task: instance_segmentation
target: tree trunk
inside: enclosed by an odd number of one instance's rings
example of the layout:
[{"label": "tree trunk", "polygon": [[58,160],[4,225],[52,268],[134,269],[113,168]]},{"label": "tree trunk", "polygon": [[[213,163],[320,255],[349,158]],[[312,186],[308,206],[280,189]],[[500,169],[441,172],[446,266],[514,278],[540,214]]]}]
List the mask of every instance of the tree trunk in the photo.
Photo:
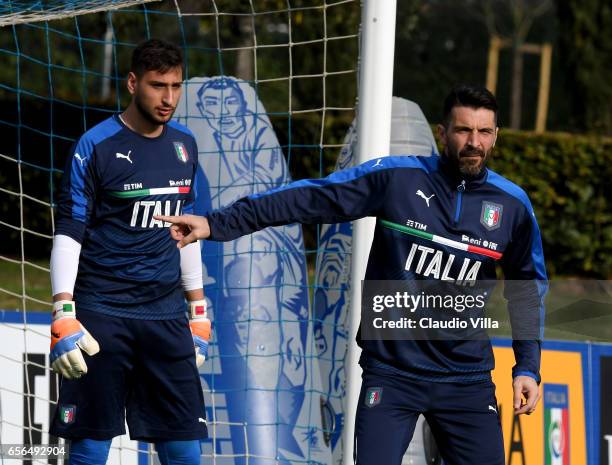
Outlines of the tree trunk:
[{"label": "tree trunk", "polygon": [[108,20],[104,38],[103,69],[102,73],[103,75],[101,82],[100,93],[101,100],[105,101],[109,99],[111,95],[111,77],[112,69],[113,47],[113,29],[110,20]]},{"label": "tree trunk", "polygon": [[241,48],[237,53],[237,58],[235,74],[237,78],[247,81],[252,81],[254,77],[254,54],[252,48],[246,48],[247,47],[252,47],[253,43],[253,37],[252,18],[248,16],[239,17],[239,30],[242,38],[240,46],[245,48]]},{"label": "tree trunk", "polygon": [[515,42],[513,46],[512,78],[511,85],[511,104],[510,127],[517,130],[520,129],[521,124],[522,102],[523,61],[523,57],[521,52],[519,43]]}]

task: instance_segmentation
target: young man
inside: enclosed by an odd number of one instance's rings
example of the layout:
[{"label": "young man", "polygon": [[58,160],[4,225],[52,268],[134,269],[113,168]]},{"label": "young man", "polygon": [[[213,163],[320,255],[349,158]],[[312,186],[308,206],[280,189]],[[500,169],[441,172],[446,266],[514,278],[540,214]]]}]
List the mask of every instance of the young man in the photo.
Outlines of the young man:
[{"label": "young man", "polygon": [[[126,412],[131,439],[155,443],[162,464],[200,464],[200,439],[207,437],[204,402],[197,366],[205,360],[210,328],[203,292],[200,251],[197,241],[179,252],[168,235],[164,223],[153,218],[154,214],[179,214],[193,211],[194,195],[193,191],[198,152],[194,138],[188,129],[170,120],[180,97],[182,82],[182,53],[175,45],[154,39],[143,43],[134,50],[126,87],[133,98],[124,113],[114,115],[86,132],[77,142],[68,161],[61,188],[51,260],[51,273],[54,305],[51,333],[51,360],[53,368],[62,375],[59,399],[50,433],[71,440],[70,464],[106,464],[112,438],[125,433]],[[191,323],[186,316],[185,297],[190,303]]]},{"label": "young man", "polygon": [[[524,190],[485,167],[497,137],[497,102],[487,89],[474,86],[458,86],[445,99],[443,124],[438,127],[445,148],[441,157],[388,157],[374,160],[319,180],[302,180],[268,192],[245,197],[227,208],[211,213],[207,218],[190,215],[159,218],[172,223],[171,234],[182,248],[196,239],[229,240],[269,226],[291,223],[337,223],[374,215],[378,219],[366,273],[366,280],[404,280],[479,281],[496,279],[495,264],[500,263],[507,280],[524,280],[532,284],[527,293],[508,294],[510,315],[521,310],[520,324],[531,337],[515,337],[513,344],[516,362],[513,372],[514,409],[516,414],[532,413],[539,399],[540,331],[544,285],[538,285],[546,276],[540,234],[531,205]],[[504,465],[502,432],[490,371],[495,366],[489,340],[460,339],[448,340],[364,340],[358,334],[358,343],[362,348],[363,383],[356,418],[355,449],[356,463],[360,465],[399,465],[412,436],[418,415],[425,414],[445,461],[448,465]],[[467,247],[464,237],[480,240],[484,247]],[[405,227],[418,224],[418,229]]]}]

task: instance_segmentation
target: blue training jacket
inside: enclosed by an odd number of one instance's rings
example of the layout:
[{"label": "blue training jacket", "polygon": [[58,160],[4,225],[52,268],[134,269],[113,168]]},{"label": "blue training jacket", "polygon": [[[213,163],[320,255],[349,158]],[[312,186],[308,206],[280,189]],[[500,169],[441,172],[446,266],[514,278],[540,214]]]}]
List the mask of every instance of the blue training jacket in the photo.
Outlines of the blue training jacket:
[{"label": "blue training jacket", "polygon": [[[495,265],[498,261],[507,280],[531,280],[535,283],[546,282],[546,274],[540,233],[530,201],[523,189],[487,168],[476,178],[462,179],[442,157],[393,156],[369,161],[359,166],[335,173],[323,179],[300,180],[276,189],[242,198],[230,206],[208,214],[212,240],[225,241],[268,227],[297,222],[307,224],[346,222],[367,216],[378,217],[365,277],[366,280],[436,279],[452,281],[496,279]],[[358,334],[357,341],[363,351],[360,364],[423,380],[447,382],[472,382],[488,378],[495,365],[490,340],[362,340]],[[543,300],[546,286],[535,284],[536,299],[508,298],[510,314],[517,309],[534,317],[528,323],[538,326],[532,339],[520,338],[513,341],[516,362],[512,376],[529,375],[539,382],[541,326],[543,322]],[[398,230],[403,226],[420,231],[420,235],[406,234]],[[456,242],[473,245],[474,251],[456,247]],[[432,242],[430,234],[444,239]]]},{"label": "blue training jacket", "polygon": [[190,131],[179,123],[169,122],[158,137],[148,138],[129,130],[115,114],[86,132],[76,143],[68,159],[62,182],[55,226],[55,234],[67,235],[82,244],[74,296],[77,307],[110,315],[146,319],[171,319],[184,316],[186,306],[180,283],[180,256],[175,243],[168,234],[167,225],[153,218],[154,214],[177,214],[193,212],[195,185],[194,176],[198,165],[196,141]]}]

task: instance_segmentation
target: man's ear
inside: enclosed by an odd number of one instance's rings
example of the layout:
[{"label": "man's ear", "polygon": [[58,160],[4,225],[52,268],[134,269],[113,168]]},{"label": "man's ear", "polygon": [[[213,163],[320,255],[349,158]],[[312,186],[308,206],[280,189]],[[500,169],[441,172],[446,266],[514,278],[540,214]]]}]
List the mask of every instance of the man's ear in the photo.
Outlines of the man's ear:
[{"label": "man's ear", "polygon": [[445,146],[447,143],[446,129],[444,125],[440,124],[438,124],[437,127],[438,135],[440,140]]},{"label": "man's ear", "polygon": [[137,82],[137,77],[134,72],[129,71],[127,79],[127,88],[130,94],[132,95],[136,92]]},{"label": "man's ear", "polygon": [[497,126],[495,130],[495,135],[494,140],[492,146],[492,148],[495,147],[496,142],[498,135],[499,128]]}]

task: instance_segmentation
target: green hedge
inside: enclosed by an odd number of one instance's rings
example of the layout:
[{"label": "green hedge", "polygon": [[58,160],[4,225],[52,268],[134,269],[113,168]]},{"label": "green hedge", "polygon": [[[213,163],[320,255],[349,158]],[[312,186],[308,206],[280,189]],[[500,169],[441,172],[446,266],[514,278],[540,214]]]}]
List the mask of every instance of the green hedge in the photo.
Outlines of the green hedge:
[{"label": "green hedge", "polygon": [[612,275],[612,213],[609,202],[612,191],[612,139],[607,138],[559,133],[537,134],[505,130],[500,133],[494,153],[489,164],[490,168],[521,186],[529,195],[538,219],[542,235],[545,255],[549,274],[553,275],[595,277],[608,280]]}]

